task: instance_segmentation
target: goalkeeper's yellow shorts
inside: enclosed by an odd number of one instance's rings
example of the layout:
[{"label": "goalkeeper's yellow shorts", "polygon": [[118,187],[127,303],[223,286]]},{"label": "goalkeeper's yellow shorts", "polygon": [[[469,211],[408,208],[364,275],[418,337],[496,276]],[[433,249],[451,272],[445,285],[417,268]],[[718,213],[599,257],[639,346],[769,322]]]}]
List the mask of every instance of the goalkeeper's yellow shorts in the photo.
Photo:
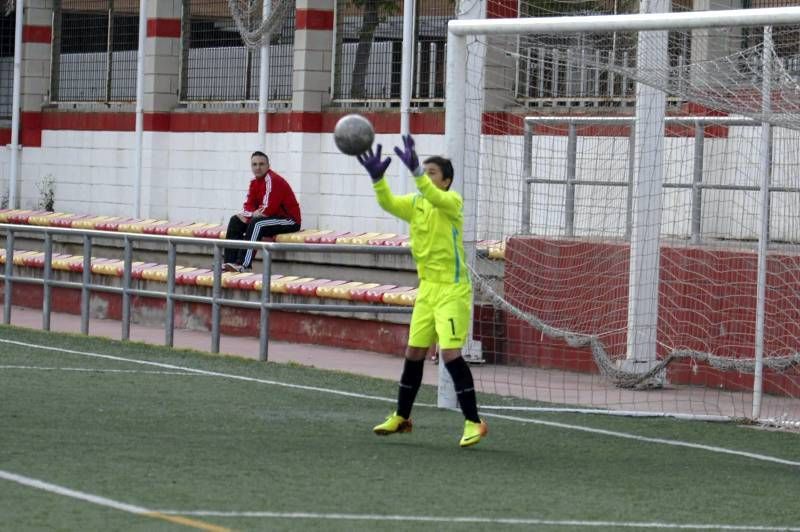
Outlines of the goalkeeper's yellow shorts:
[{"label": "goalkeeper's yellow shorts", "polygon": [[462,347],[466,341],[471,318],[472,288],[471,283],[440,283],[421,280],[419,286],[412,315],[409,336],[408,345],[412,347],[425,348],[437,343],[443,349],[457,349]]}]

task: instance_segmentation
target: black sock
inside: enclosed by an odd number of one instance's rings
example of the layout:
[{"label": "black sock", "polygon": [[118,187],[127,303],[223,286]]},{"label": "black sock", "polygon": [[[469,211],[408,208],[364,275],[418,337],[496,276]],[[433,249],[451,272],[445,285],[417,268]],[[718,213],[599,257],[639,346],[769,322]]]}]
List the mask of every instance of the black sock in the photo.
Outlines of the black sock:
[{"label": "black sock", "polygon": [[473,378],[469,367],[461,356],[445,364],[453,380],[460,407],[465,418],[476,423],[481,421],[478,414],[476,397]]},{"label": "black sock", "polygon": [[424,360],[413,360],[405,359],[404,369],[399,384],[397,414],[407,419],[410,417],[410,413],[422,380],[424,365]]}]

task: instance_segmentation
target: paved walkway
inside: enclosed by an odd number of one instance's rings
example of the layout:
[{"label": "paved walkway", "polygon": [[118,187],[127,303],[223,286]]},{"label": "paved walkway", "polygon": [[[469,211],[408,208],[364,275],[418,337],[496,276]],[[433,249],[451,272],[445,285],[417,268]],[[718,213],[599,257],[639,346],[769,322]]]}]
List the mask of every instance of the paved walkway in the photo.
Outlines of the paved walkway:
[{"label": "paved walkway", "polygon": [[[401,357],[370,352],[322,346],[271,341],[269,345],[269,360],[276,362],[291,362],[323,369],[337,370],[380,378],[395,380],[399,378],[402,362]],[[254,359],[258,357],[259,338],[222,335],[220,341],[220,350],[222,354],[234,355]],[[176,329],[174,335],[174,347],[187,348],[208,352],[211,348],[211,336],[209,332]],[[42,330],[42,316],[39,310],[14,306],[12,310],[12,325]],[[165,336],[164,329],[131,323],[130,336],[131,340],[163,345]],[[121,321],[92,318],[90,325],[90,335],[120,340],[121,335]],[[80,316],[60,313],[51,313],[51,330],[57,332],[80,332]],[[436,384],[436,372],[427,370],[424,382],[428,384]]]}]

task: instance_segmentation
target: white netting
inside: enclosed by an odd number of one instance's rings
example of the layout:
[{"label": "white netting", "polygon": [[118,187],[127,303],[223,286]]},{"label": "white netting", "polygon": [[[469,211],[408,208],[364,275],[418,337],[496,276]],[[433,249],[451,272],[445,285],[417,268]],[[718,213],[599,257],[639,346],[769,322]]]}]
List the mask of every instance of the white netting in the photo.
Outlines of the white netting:
[{"label": "white netting", "polygon": [[[682,101],[700,103],[714,110],[751,117],[756,120],[794,129],[798,128],[798,113],[800,109],[800,87],[796,77],[789,72],[783,59],[778,56],[773,46],[766,52],[763,44],[758,44],[723,57],[662,69],[648,62],[651,57],[643,56],[644,61],[637,66],[612,63],[587,63],[588,67],[602,69],[628,79],[661,89],[669,94],[680,97]],[[761,82],[766,53],[772,71],[770,105],[771,109],[764,114]]]},{"label": "white netting", "polygon": [[[661,38],[625,32],[480,37],[468,47],[467,83],[482,99],[481,105],[467,105],[467,130],[482,132],[465,140],[480,153],[474,166],[465,168],[465,178],[477,178],[476,233],[465,237],[478,243],[479,252],[473,270],[478,295],[477,330],[488,364],[475,372],[485,389],[543,401],[623,410],[669,412],[741,418],[758,411],[758,417],[791,425],[800,418],[800,159],[796,145],[800,141],[799,28],[775,27],[765,34],[763,27],[661,32]],[[761,198],[759,188],[766,167],[770,172],[769,239],[763,295],[764,327],[758,332],[758,249]],[[652,346],[629,337],[631,294],[655,287],[645,306],[655,309]],[[663,137],[645,135],[648,126],[663,118],[652,107],[636,106],[637,85],[657,88],[667,116],[713,117],[706,122],[665,121]],[[638,248],[655,254],[631,257],[631,239],[653,234],[642,222],[657,225],[656,244]],[[755,358],[763,342],[763,397],[754,411]],[[637,118],[620,124],[595,118],[608,116]],[[769,144],[762,142],[761,121],[770,124]],[[649,194],[648,179],[659,180],[658,195]],[[631,264],[648,264],[637,277],[630,274]],[[650,212],[644,219],[631,213]]]},{"label": "white netting", "polygon": [[[228,0],[229,8],[237,28],[245,45],[250,48],[257,48],[263,45],[270,35],[279,32],[289,10],[294,8],[295,0]],[[268,16],[264,17],[264,1],[271,2],[271,6]]]},{"label": "white netting", "polygon": [[16,1],[14,0],[4,0],[0,9],[2,12],[3,16],[7,16],[11,14],[11,13],[15,11]]}]

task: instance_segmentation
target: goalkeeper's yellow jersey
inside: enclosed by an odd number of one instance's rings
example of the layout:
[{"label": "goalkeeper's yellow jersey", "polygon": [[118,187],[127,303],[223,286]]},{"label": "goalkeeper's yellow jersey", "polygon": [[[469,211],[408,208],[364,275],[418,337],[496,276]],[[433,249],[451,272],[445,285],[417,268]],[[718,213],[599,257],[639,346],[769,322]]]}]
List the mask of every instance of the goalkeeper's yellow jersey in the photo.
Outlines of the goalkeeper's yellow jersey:
[{"label": "goalkeeper's yellow jersey", "polygon": [[444,283],[470,283],[469,276],[465,267],[465,254],[463,244],[463,199],[457,191],[444,191],[436,187],[425,173],[424,174],[415,179],[418,193],[399,196],[394,195],[384,178],[373,185],[379,205],[385,210],[410,224],[410,242],[412,253],[420,280]]}]

